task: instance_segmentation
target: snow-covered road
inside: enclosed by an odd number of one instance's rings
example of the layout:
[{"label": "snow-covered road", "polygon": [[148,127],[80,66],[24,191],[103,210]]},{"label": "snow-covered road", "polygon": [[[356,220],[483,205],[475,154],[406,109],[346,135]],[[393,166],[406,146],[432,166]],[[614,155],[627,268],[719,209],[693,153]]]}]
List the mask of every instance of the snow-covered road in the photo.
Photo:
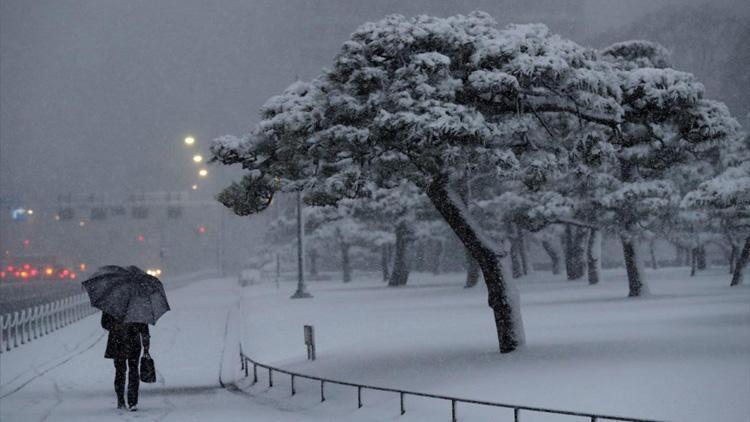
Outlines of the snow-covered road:
[{"label": "snow-covered road", "polygon": [[[236,281],[232,279],[213,279],[194,283],[184,288],[170,291],[171,312],[167,313],[152,330],[152,353],[157,365],[158,375],[156,384],[142,384],[138,412],[116,411],[113,387],[114,368],[112,362],[103,358],[106,342],[98,323],[99,313],[44,338],[0,356],[0,418],[3,422],[62,421],[193,421],[304,420],[304,417],[257,404],[247,395],[220,387],[219,376],[225,344],[236,344],[236,340],[224,343],[228,314],[235,311],[238,298]],[[238,362],[225,362],[226,373],[231,373]],[[235,357],[233,348],[226,356]]]}]

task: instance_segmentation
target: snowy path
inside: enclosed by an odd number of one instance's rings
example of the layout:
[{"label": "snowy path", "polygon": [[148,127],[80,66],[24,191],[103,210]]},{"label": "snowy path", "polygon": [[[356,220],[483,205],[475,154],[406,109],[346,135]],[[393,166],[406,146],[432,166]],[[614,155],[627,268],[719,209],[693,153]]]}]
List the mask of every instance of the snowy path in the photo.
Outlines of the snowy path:
[{"label": "snowy path", "polygon": [[[3,422],[60,421],[192,421],[305,420],[296,415],[259,405],[246,395],[222,389],[218,384],[228,313],[233,312],[238,299],[236,281],[228,279],[201,281],[169,293],[173,310],[165,315],[152,330],[152,354],[156,360],[158,372],[157,383],[150,385],[141,384],[140,411],[135,413],[114,410],[115,398],[112,387],[114,371],[112,361],[103,358],[106,341],[98,324],[98,314],[30,345],[2,355],[0,365],[3,373],[0,406],[0,418]],[[44,362],[41,356],[56,348],[60,356]],[[232,369],[237,363],[233,361],[224,366]]]}]

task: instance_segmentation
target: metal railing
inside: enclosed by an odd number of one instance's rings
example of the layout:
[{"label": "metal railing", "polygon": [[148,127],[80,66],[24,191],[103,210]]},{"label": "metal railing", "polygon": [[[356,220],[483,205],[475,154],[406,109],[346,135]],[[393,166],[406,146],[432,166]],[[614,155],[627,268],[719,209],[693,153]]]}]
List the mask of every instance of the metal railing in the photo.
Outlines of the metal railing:
[{"label": "metal railing", "polygon": [[95,308],[91,307],[88,297],[84,292],[77,295],[71,296],[48,303],[28,308],[3,315],[0,315],[0,353],[6,352],[21,345],[31,341],[97,312]]},{"label": "metal railing", "polygon": [[570,411],[486,401],[469,399],[405,390],[361,384],[319,377],[288,371],[260,363],[245,355],[240,344],[240,353],[241,368],[244,372],[245,378],[249,377],[249,369],[252,365],[252,385],[258,383],[258,367],[267,370],[268,376],[268,388],[273,387],[273,372],[290,376],[291,392],[292,396],[296,395],[295,378],[318,381],[320,385],[320,394],[321,402],[326,401],[325,390],[325,384],[333,384],[352,387],[357,389],[357,398],[358,408],[363,408],[362,394],[364,390],[370,390],[395,393],[399,395],[400,401],[400,412],[402,416],[406,413],[405,396],[411,396],[429,398],[451,402],[451,422],[458,422],[458,403],[462,403],[502,408],[513,410],[515,422],[521,422],[521,411],[583,417],[592,422],[605,421],[638,422],[663,422],[657,420],[607,415],[584,412]]}]

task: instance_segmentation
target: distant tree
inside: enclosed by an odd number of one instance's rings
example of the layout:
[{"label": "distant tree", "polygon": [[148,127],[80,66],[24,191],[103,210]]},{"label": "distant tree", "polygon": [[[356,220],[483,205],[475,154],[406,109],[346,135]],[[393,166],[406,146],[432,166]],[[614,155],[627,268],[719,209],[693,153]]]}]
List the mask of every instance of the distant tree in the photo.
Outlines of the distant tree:
[{"label": "distant tree", "polygon": [[750,258],[750,154],[744,154],[744,160],[736,163],[714,178],[702,183],[694,190],[685,195],[682,201],[683,209],[706,209],[723,219],[735,234],[744,240],[741,250],[730,265],[733,273],[730,285],[735,286],[743,283],[745,269]]},{"label": "distant tree", "polygon": [[705,83],[707,94],[726,103],[733,114],[741,119],[746,119],[750,109],[750,72],[746,72],[750,64],[750,49],[747,44],[747,40],[750,35],[747,12],[721,5],[721,2],[705,2],[701,4],[681,4],[679,8],[669,4],[619,29],[608,28],[606,32],[598,35],[595,40],[591,40],[593,45],[631,39],[647,39],[663,45],[670,53],[670,61],[675,67],[695,74],[697,78]]},{"label": "distant tree", "polygon": [[642,296],[648,291],[640,263],[638,242],[644,235],[644,222],[658,223],[657,214],[665,215],[668,209],[679,196],[678,190],[667,174],[674,167],[696,159],[701,160],[718,153],[720,147],[735,137],[739,127],[724,104],[703,98],[703,86],[692,75],[669,68],[668,54],[665,48],[649,41],[629,41],[611,45],[600,53],[617,68],[622,91],[623,123],[612,140],[619,164],[613,175],[617,177],[618,183],[612,192],[602,197],[601,205],[611,211],[612,221],[618,229],[623,249],[631,296]]}]

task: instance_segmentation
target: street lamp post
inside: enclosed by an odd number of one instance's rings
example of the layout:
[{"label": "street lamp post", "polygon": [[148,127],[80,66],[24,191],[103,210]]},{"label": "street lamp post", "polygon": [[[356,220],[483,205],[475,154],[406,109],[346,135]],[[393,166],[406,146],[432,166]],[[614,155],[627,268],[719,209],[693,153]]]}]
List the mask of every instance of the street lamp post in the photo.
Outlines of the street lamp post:
[{"label": "street lamp post", "polygon": [[297,190],[297,225],[298,251],[298,283],[297,290],[291,297],[292,299],[305,298],[311,298],[312,296],[308,291],[307,293],[304,277],[304,225],[302,211],[302,192]]}]

